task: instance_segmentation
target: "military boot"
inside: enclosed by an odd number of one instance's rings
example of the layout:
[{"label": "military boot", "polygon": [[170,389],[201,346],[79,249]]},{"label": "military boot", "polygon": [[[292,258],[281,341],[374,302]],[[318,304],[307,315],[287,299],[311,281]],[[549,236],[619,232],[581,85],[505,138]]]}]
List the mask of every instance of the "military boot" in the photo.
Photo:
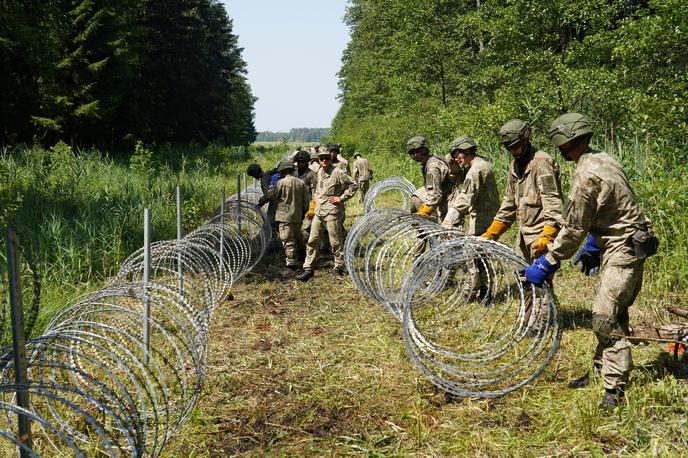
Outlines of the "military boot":
[{"label": "military boot", "polygon": [[314,273],[312,269],[305,269],[304,272],[297,276],[297,279],[303,282],[307,282],[308,281],[314,277]]},{"label": "military boot", "polygon": [[623,402],[625,394],[623,389],[605,389],[605,394],[603,398],[600,406],[603,411],[608,412],[612,410]]}]

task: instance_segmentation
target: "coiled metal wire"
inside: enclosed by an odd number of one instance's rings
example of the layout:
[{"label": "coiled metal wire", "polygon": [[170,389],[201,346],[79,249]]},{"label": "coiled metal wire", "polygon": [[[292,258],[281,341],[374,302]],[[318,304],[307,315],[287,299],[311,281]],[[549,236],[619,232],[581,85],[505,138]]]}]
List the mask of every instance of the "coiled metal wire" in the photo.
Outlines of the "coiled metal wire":
[{"label": "coiled metal wire", "polygon": [[456,230],[445,230],[433,220],[390,208],[365,214],[349,232],[345,245],[345,260],[352,281],[364,295],[382,304],[394,316],[402,322],[404,343],[412,362],[433,384],[452,395],[491,398],[501,396],[518,389],[537,378],[547,366],[558,350],[560,334],[556,305],[551,287],[535,288],[523,280],[521,272],[528,264],[503,244],[464,234]]},{"label": "coiled metal wire", "polygon": [[367,192],[364,201],[364,212],[369,213],[381,208],[396,208],[404,210],[409,210],[409,198],[414,193],[415,189],[414,185],[407,179],[403,177],[396,176],[383,179],[373,184]]},{"label": "coiled metal wire", "polygon": [[[43,335],[27,342],[29,410],[16,406],[12,355],[5,353],[0,370],[0,435],[8,440],[1,446],[29,449],[14,432],[17,414],[22,413],[32,420],[34,439],[30,454],[48,456],[159,456],[165,444],[189,417],[201,390],[207,357],[208,330],[213,311],[227,296],[232,285],[256,265],[264,253],[271,235],[266,216],[255,204],[235,200],[226,204],[224,212],[180,240],[158,242],[151,245],[149,282],[144,281],[144,251],[140,250],[132,254],[123,264],[119,272],[104,288],[73,301],[52,318]],[[143,332],[146,321],[150,333]]]}]

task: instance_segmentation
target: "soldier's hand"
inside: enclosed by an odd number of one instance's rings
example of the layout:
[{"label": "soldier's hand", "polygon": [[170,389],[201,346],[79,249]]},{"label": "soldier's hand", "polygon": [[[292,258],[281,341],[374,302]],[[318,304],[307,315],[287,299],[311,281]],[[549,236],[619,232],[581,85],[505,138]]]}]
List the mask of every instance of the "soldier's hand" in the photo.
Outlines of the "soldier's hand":
[{"label": "soldier's hand", "polygon": [[341,198],[338,196],[331,196],[328,198],[328,202],[334,205],[340,205],[341,201]]}]

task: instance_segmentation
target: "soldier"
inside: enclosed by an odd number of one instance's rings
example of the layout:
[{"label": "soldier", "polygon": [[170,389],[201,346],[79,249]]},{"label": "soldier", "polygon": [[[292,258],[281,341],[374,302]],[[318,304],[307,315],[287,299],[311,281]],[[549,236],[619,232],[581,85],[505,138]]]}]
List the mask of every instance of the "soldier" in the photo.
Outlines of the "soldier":
[{"label": "soldier", "polygon": [[[574,261],[581,264],[581,271],[588,275],[601,266],[600,285],[594,300],[592,326],[598,342],[593,361],[593,367],[602,376],[605,392],[601,407],[606,410],[613,408],[623,400],[632,365],[630,342],[622,336],[629,336],[629,310],[641,288],[644,260],[657,252],[658,243],[651,226],[637,202],[628,180],[620,164],[606,153],[590,148],[589,144],[593,131],[587,117],[577,113],[567,113],[554,120],[549,131],[550,139],[566,160],[576,162],[576,168],[572,178],[568,202],[563,217],[562,227],[556,238],[548,247],[548,252],[537,259],[525,272],[527,280],[540,287],[547,276],[553,274],[560,266],[561,261],[571,257],[588,234],[587,239]],[[571,382],[570,386],[575,388],[587,385],[589,379],[587,375]]]},{"label": "soldier", "polygon": [[534,148],[530,142],[530,127],[523,121],[516,119],[504,123],[499,132],[501,143],[514,159],[509,169],[505,194],[497,214],[491,224],[481,236],[496,241],[514,221],[518,221],[519,227],[515,249],[528,263],[545,252],[547,244],[552,242],[558,231],[561,223],[562,203],[562,196],[559,167],[549,154]]},{"label": "soldier", "polygon": [[[491,165],[483,158],[476,155],[477,146],[473,139],[465,135],[454,140],[450,146],[450,154],[453,160],[467,171],[462,185],[456,187],[449,199],[447,215],[442,224],[444,228],[451,229],[461,222],[467,213],[469,219],[466,233],[475,236],[482,234],[490,224],[500,206],[500,200],[495,177]],[[485,262],[476,258],[473,262],[469,262],[467,268],[467,280],[464,291],[467,297],[477,297],[482,300],[488,293],[488,270]]]},{"label": "soldier", "polygon": [[284,159],[279,163],[277,168],[280,178],[273,187],[268,189],[268,198],[276,203],[276,210],[275,219],[278,224],[278,232],[284,248],[287,270],[283,273],[292,273],[299,269],[296,263],[296,250],[299,231],[303,218],[307,211],[309,199],[306,187],[302,181],[292,175],[294,169],[293,162],[289,159]]},{"label": "soldier", "polygon": [[270,222],[274,227],[274,218],[276,209],[276,205],[269,199],[267,194],[269,189],[279,177],[275,169],[265,172],[263,172],[261,167],[257,164],[253,163],[247,167],[247,174],[259,181],[263,194],[259,200],[258,206],[262,207],[264,204],[269,202],[267,215]]},{"label": "soldier", "polygon": [[[309,203],[311,201],[314,209],[315,204],[312,200],[315,191],[317,179],[317,174],[309,168],[308,164],[310,157],[309,152],[301,151],[296,155],[297,172],[298,178],[302,180],[306,186]],[[301,229],[301,236],[304,242],[308,240],[311,226],[311,218],[306,217],[303,218]],[[303,252],[300,253],[303,257]]]},{"label": "soldier", "polygon": [[500,201],[495,176],[490,163],[480,156],[476,155],[477,146],[472,138],[463,136],[454,140],[450,146],[450,153],[453,159],[463,168],[467,170],[464,182],[461,186],[455,188],[449,199],[447,215],[442,223],[443,227],[449,229],[453,227],[458,219],[467,214],[470,218],[466,233],[470,235],[481,235],[490,225],[500,205]]},{"label": "soldier", "polygon": [[341,156],[340,151],[340,145],[332,144],[333,145],[328,145],[327,150],[331,153],[332,159],[332,163],[335,168],[341,168],[344,173],[350,176],[350,170],[348,165],[348,161]]},{"label": "soldier", "polygon": [[415,213],[422,216],[430,217],[438,214],[441,222],[444,217],[447,209],[447,199],[453,188],[453,184],[449,177],[449,169],[446,163],[440,158],[430,154],[429,144],[425,138],[421,136],[415,136],[408,140],[406,147],[408,153],[413,160],[421,164],[424,178],[424,200]]},{"label": "soldier", "polygon": [[463,183],[465,176],[465,170],[449,152],[445,157],[445,161],[449,167],[449,176],[450,180],[454,183],[455,188],[459,188]]},{"label": "soldier", "polygon": [[318,159],[318,147],[315,147],[311,153],[310,156],[310,160],[309,169],[313,171],[313,172],[317,174],[318,170],[320,169],[320,165]]},{"label": "soldier", "polygon": [[353,179],[357,182],[360,193],[360,203],[363,203],[365,195],[369,188],[370,182],[373,178],[373,171],[371,168],[367,159],[363,158],[359,152],[355,152],[353,158],[354,156]]},{"label": "soldier", "polygon": [[[519,224],[519,231],[516,238],[515,251],[529,263],[547,251],[547,245],[553,241],[561,225],[562,197],[559,166],[550,155],[533,147],[530,142],[530,126],[522,120],[515,119],[507,122],[501,127],[499,132],[501,143],[514,159],[509,169],[505,194],[497,214],[488,228],[481,236],[496,241],[516,219]],[[533,306],[532,288],[525,287],[525,300],[524,320],[529,323]],[[528,334],[535,334],[539,331],[540,321],[528,324]],[[536,313],[536,320],[544,319],[544,313]],[[520,280],[525,284],[525,277]]]},{"label": "soldier", "polygon": [[332,252],[334,256],[334,273],[342,276],[345,272],[343,256],[343,220],[341,216],[345,202],[351,198],[356,193],[357,187],[356,183],[342,169],[333,167],[331,152],[321,152],[319,156],[321,167],[318,173],[314,199],[316,203],[315,209],[308,212],[313,216],[311,230],[307,245],[307,252],[306,259],[303,265],[304,272],[298,278],[302,281],[307,281],[314,277],[313,266],[318,258],[320,250],[320,240],[325,229],[328,233]]}]

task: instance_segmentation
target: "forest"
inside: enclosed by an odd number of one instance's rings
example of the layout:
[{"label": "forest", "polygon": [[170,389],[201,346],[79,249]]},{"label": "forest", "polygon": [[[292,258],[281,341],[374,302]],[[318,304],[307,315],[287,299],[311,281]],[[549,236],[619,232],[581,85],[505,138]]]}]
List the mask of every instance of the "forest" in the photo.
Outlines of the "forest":
[{"label": "forest", "polygon": [[16,0],[0,2],[0,112],[0,144],[34,143],[51,146],[60,140],[74,146],[93,146],[108,150],[131,150],[137,139],[149,144],[207,144],[215,141],[227,145],[245,145],[254,141],[253,106],[255,100],[246,78],[246,65],[224,4],[214,0]]},{"label": "forest", "polygon": [[555,0],[350,0],[345,20],[352,32],[339,75],[341,107],[333,123],[333,135],[352,148],[378,152],[402,151],[404,136],[420,131],[434,140],[449,142],[453,134],[468,134],[479,140],[494,142],[497,128],[509,118],[522,118],[532,123],[535,133],[545,134],[550,122],[563,111],[579,111],[590,117],[598,133],[611,140],[658,141],[673,148],[682,148],[688,139],[688,4],[683,0],[583,0],[574,2]]},{"label": "forest", "polygon": [[321,137],[328,135],[330,130],[329,128],[293,128],[288,132],[277,132],[267,131],[261,132],[256,136],[256,141],[261,142],[279,142],[285,140],[291,142],[316,142],[320,141]]}]

